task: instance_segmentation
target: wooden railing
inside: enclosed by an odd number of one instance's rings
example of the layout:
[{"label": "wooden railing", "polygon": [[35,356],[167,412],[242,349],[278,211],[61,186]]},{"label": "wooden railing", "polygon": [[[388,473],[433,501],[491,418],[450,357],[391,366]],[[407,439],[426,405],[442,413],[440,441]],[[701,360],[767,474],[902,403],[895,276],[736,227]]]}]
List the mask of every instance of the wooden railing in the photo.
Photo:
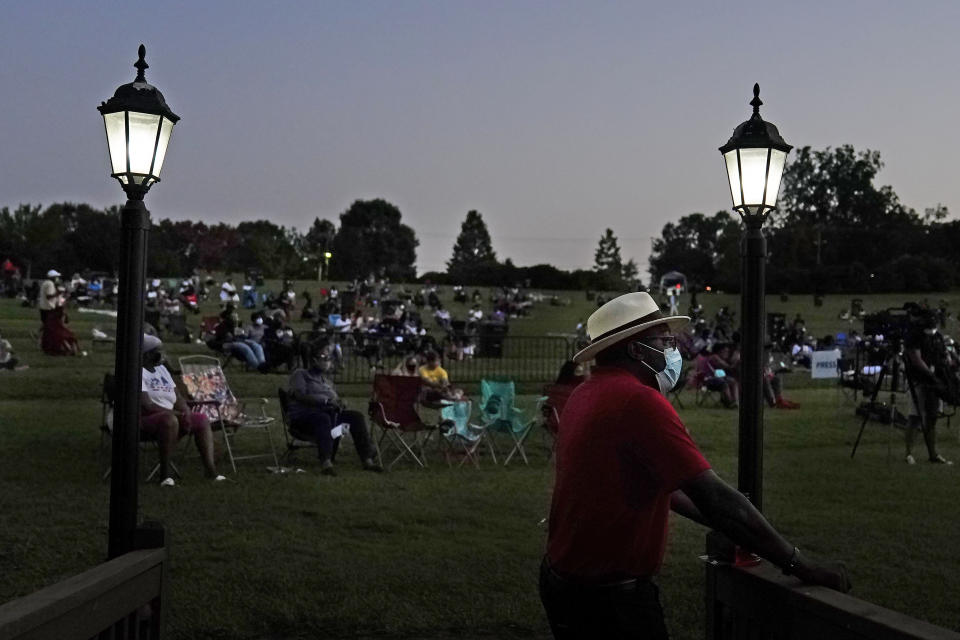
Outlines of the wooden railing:
[{"label": "wooden railing", "polygon": [[91,638],[117,640],[135,639],[156,640],[163,637],[162,608],[166,604],[167,552],[165,545],[158,548],[132,551],[54,585],[0,606],[0,640],[86,640]]},{"label": "wooden railing", "polygon": [[737,567],[704,555],[706,570],[706,640],[815,640],[960,640],[960,634],[824,587],[805,585],[794,577],[785,576],[778,568],[765,561],[753,567]]}]

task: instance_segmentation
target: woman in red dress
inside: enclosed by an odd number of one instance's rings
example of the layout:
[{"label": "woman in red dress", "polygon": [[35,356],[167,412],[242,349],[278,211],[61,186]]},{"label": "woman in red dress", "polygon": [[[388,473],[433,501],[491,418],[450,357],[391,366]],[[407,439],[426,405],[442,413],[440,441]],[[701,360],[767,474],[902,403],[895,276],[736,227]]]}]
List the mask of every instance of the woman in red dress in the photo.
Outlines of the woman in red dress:
[{"label": "woman in red dress", "polygon": [[63,306],[58,306],[46,316],[43,327],[41,342],[41,348],[45,354],[57,356],[68,355],[77,356],[86,355],[86,351],[81,351],[75,335],[67,326],[68,319]]}]

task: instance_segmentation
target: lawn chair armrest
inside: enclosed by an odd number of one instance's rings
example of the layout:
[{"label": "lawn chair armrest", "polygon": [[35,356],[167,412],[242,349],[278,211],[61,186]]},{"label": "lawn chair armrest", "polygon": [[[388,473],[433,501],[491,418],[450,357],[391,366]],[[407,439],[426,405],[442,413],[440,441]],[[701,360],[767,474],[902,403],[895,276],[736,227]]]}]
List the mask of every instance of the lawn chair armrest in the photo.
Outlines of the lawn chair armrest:
[{"label": "lawn chair armrest", "polygon": [[391,421],[387,418],[382,403],[372,400],[368,404],[368,415],[373,423],[388,428],[399,428],[399,424]]}]

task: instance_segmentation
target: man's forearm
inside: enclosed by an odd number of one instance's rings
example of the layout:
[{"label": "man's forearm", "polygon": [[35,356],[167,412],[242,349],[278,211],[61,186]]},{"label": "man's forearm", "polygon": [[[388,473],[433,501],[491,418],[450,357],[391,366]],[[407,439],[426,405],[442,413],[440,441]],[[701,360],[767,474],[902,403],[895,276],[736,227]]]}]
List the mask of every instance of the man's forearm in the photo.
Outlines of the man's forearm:
[{"label": "man's forearm", "polygon": [[707,516],[713,526],[739,545],[771,561],[778,566],[785,567],[792,557],[794,547],[782,537],[745,496],[731,489],[728,495],[724,495],[720,499],[723,506]]},{"label": "man's forearm", "polygon": [[718,478],[711,482],[697,484],[685,487],[684,491],[702,515],[707,525],[721,532],[735,543],[748,550],[766,558],[775,564],[782,567],[787,565],[793,555],[793,545],[785,540],[743,494]]},{"label": "man's forearm", "polygon": [[794,548],[780,536],[776,531],[742,494],[736,492],[719,500],[730,503],[725,507],[716,507],[712,516],[705,515],[682,490],[677,490],[671,496],[671,509],[677,513],[700,524],[716,529],[741,546],[771,560],[780,566],[787,566]]},{"label": "man's forearm", "polygon": [[676,490],[671,495],[671,510],[684,517],[705,526],[711,526],[704,515],[700,511],[688,496],[681,490]]}]

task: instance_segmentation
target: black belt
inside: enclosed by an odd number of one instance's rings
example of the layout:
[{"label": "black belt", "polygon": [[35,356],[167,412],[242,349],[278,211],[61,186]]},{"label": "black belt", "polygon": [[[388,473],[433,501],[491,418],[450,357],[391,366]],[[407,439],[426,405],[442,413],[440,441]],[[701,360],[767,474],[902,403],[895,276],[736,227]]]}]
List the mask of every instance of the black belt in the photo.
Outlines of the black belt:
[{"label": "black belt", "polygon": [[568,587],[594,591],[613,590],[631,590],[641,585],[652,584],[650,576],[632,576],[625,574],[612,574],[587,578],[567,575],[557,572],[550,564],[546,557],[544,557],[542,567],[552,579]]}]

